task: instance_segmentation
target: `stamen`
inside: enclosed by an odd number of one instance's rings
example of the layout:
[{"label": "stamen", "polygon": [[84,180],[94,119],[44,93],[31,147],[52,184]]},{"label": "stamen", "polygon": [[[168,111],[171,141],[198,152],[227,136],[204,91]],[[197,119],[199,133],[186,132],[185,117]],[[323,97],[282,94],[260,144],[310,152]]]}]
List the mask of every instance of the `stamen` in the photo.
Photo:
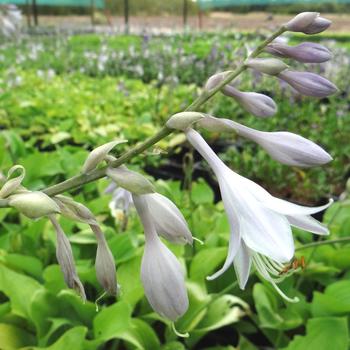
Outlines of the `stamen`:
[{"label": "stamen", "polygon": [[173,331],[178,337],[187,338],[189,337],[189,333],[188,332],[184,333],[180,333],[180,332],[176,330],[175,323],[173,322],[171,322],[171,327]]}]

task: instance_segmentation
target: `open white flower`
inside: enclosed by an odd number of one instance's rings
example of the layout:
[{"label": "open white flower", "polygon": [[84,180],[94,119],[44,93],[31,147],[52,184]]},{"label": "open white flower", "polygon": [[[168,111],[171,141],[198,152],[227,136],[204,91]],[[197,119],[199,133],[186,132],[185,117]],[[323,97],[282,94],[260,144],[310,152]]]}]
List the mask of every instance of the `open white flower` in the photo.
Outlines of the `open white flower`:
[{"label": "open white flower", "polygon": [[223,202],[230,224],[230,237],[228,254],[223,267],[208,279],[213,279],[219,276],[224,272],[235,262],[235,266],[240,285],[243,289],[248,277],[252,260],[258,271],[264,278],[273,283],[276,288],[287,300],[292,301],[277,288],[276,283],[281,279],[277,277],[281,271],[283,264],[288,262],[294,257],[294,244],[291,229],[291,225],[314,233],[323,235],[328,234],[328,229],[309,215],[325,210],[332,202],[320,207],[306,207],[294,204],[274,197],[260,186],[234,172],[225,165],[204,140],[195,130],[189,129],[186,134],[189,141],[210,165],[218,180]]},{"label": "open white flower", "polygon": [[146,296],[152,308],[162,316],[174,321],[185,313],[188,307],[188,299],[182,267],[172,252],[162,243],[157,234],[147,201],[144,196],[133,195],[134,204],[144,227],[145,237],[145,247],[141,269],[141,278],[145,291]]}]

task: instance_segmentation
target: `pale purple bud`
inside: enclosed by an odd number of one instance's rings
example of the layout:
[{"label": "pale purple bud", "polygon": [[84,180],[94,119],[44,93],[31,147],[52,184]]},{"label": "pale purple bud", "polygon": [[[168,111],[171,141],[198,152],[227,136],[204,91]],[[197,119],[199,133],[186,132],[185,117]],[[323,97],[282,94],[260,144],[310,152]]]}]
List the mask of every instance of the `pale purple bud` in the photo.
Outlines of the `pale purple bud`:
[{"label": "pale purple bud", "polygon": [[245,64],[247,67],[252,68],[262,73],[264,73],[270,75],[277,75],[288,68],[288,66],[282,61],[278,59],[272,58],[253,58],[255,59],[250,59],[246,60]]},{"label": "pale purple bud", "polygon": [[60,195],[56,195],[53,199],[58,205],[61,211],[61,215],[73,220],[89,224],[97,224],[96,220],[93,214],[87,207],[80,203],[75,201],[71,198],[66,196]]},{"label": "pale purple bud", "polygon": [[265,51],[276,56],[287,58],[290,58],[303,63],[320,63],[325,62],[331,59],[332,55],[330,51],[325,47],[319,44],[310,42],[305,42],[300,44],[296,46],[289,46],[285,44],[276,42],[268,45],[265,49]]},{"label": "pale purple bud", "polygon": [[108,294],[113,295],[117,295],[118,288],[116,278],[116,272],[115,261],[113,256],[109,248],[103,233],[101,229],[98,225],[90,225],[91,229],[95,233],[97,241],[97,249],[95,265],[96,272],[96,276],[99,283]]},{"label": "pale purple bud", "polygon": [[273,115],[277,112],[277,106],[273,100],[269,97],[265,95],[259,93],[251,92],[242,92],[230,85],[226,85],[221,91],[226,95],[232,97],[240,104],[242,108],[254,115],[260,117],[269,117]]},{"label": "pale purple bud", "polygon": [[193,240],[192,235],[189,229],[185,219],[180,211],[174,203],[166,197],[158,193],[150,194],[142,196],[146,201],[155,226],[156,232],[172,243],[183,244],[192,244]]},{"label": "pale purple bud", "polygon": [[232,71],[226,71],[218,73],[217,73],[211,76],[207,81],[204,87],[207,90],[211,90],[213,89],[227,77]]},{"label": "pale purple bud", "polygon": [[324,31],[329,28],[332,22],[329,20],[325,18],[321,17],[317,17],[312,24],[307,27],[303,32],[303,33],[308,34],[310,35],[319,33]]},{"label": "pale purple bud", "polygon": [[319,13],[315,12],[303,12],[296,16],[286,24],[285,23],[285,28],[290,31],[295,32],[302,32],[306,34],[316,34],[321,32],[325,30],[330,26],[331,22],[328,20],[319,16]]},{"label": "pale purple bud", "polygon": [[237,133],[241,136],[256,142],[268,152],[272,158],[282,163],[290,166],[307,167],[317,166],[325,164],[331,161],[332,157],[328,153],[315,143],[299,135],[288,132],[265,132],[250,128],[228,119],[218,118],[207,116],[204,119],[200,120],[199,125],[211,131],[213,126],[216,128],[220,127],[226,131],[233,131]]},{"label": "pale purple bud", "polygon": [[65,235],[60,225],[54,215],[50,215],[49,218],[55,228],[57,240],[56,253],[57,260],[60,266],[66,285],[70,288],[74,289],[81,297],[85,302],[86,298],[84,288],[77,274],[75,266],[74,259],[71,247],[68,239]]},{"label": "pale purple bud", "polygon": [[337,92],[338,90],[334,84],[323,77],[314,73],[306,72],[299,72],[287,70],[278,75],[278,77],[286,82],[290,85],[301,94],[308,96],[317,97],[322,98],[333,94]]},{"label": "pale purple bud", "polygon": [[175,256],[160,240],[156,232],[152,217],[150,214],[147,202],[143,196],[133,195],[134,203],[143,225],[145,233],[145,244],[144,253],[141,266],[141,278],[147,299],[154,310],[162,316],[174,321],[180,317],[187,311],[189,303],[186,288],[183,269]]}]

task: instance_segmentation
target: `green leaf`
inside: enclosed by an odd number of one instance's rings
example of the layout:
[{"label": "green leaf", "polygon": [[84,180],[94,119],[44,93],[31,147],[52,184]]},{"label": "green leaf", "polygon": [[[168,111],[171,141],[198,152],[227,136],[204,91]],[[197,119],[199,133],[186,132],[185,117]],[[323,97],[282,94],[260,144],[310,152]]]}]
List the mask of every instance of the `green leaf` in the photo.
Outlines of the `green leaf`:
[{"label": "green leaf", "polygon": [[191,197],[194,203],[199,205],[200,204],[212,204],[214,200],[214,195],[213,191],[206,182],[202,179],[198,180],[200,181],[194,183],[192,189],[191,193]]},{"label": "green leaf", "polygon": [[62,350],[64,349],[85,350],[85,336],[87,332],[87,328],[80,326],[78,326],[71,329],[66,332],[52,345],[48,347],[37,347],[31,349],[33,350]]},{"label": "green leaf", "polygon": [[120,338],[124,333],[131,325],[131,309],[129,305],[124,301],[120,301],[112,305],[101,310],[96,316],[93,321],[93,329],[94,335],[96,339],[100,339],[106,341],[110,339],[116,338]]},{"label": "green leaf", "polygon": [[38,258],[31,256],[19,254],[8,254],[0,256],[0,260],[10,267],[10,268],[20,270],[36,278],[40,279],[42,275],[42,264],[40,260]]},{"label": "green leaf", "polygon": [[239,298],[235,296],[231,295],[224,295],[219,298],[210,304],[204,318],[202,319],[200,323],[196,326],[195,331],[202,332],[206,332],[214,330],[239,321],[243,317],[249,312],[249,305]]},{"label": "green leaf", "polygon": [[190,276],[192,280],[204,283],[206,276],[210,275],[219,264],[224,260],[227,253],[227,248],[225,247],[216,248],[202,249],[196,254],[192,260],[190,267]]},{"label": "green leaf", "polygon": [[152,349],[156,350],[160,348],[160,343],[158,338],[154,330],[145,322],[136,318],[131,320],[131,327],[125,331],[123,333],[120,337],[125,340],[129,342],[135,346],[139,349]]},{"label": "green leaf", "polygon": [[347,318],[325,317],[323,318],[318,318],[310,319],[307,323],[305,336],[295,336],[288,346],[282,350],[328,350],[332,349],[341,350],[348,350],[348,331]]},{"label": "green leaf", "polygon": [[312,313],[315,317],[333,315],[337,316],[346,315],[350,313],[350,280],[345,280],[343,281],[335,282],[327,287],[323,293],[318,292],[314,292],[314,295],[312,303]]},{"label": "green leaf", "polygon": [[9,298],[11,303],[11,307],[13,312],[21,316],[26,317],[29,315],[30,303],[31,300],[36,293],[43,288],[38,282],[31,278],[15,272],[0,264],[0,290],[6,294]]},{"label": "green leaf", "polygon": [[35,344],[35,340],[33,335],[22,329],[13,325],[8,324],[0,323],[0,350],[13,350],[18,349],[22,347]]}]

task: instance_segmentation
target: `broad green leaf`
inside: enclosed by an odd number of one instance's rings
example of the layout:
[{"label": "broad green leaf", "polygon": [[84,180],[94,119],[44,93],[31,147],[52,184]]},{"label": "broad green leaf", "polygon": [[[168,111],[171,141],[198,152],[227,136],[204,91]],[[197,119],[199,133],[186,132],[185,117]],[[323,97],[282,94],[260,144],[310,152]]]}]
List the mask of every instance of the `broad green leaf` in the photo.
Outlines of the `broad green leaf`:
[{"label": "broad green leaf", "polygon": [[346,280],[342,281],[336,282],[327,287],[323,293],[315,291],[312,303],[312,313],[315,317],[333,315],[337,316],[346,315],[350,313],[350,280]]},{"label": "broad green leaf", "polygon": [[288,346],[282,350],[328,350],[332,349],[341,350],[348,350],[348,327],[346,318],[326,317],[322,318],[313,318],[308,321],[306,327],[306,336],[295,336]]},{"label": "broad green leaf", "polygon": [[122,339],[129,342],[134,345],[138,349],[150,349],[155,350],[159,349],[160,345],[159,339],[156,334],[152,327],[145,322],[136,318],[131,320],[131,324],[129,328],[125,331],[124,331],[120,337]]},{"label": "broad green leaf", "polygon": [[191,193],[191,197],[194,203],[199,204],[212,204],[214,200],[214,195],[213,191],[206,182],[205,183],[203,179],[198,180],[200,181],[194,183],[192,189]]},{"label": "broad green leaf", "polygon": [[26,317],[29,315],[30,305],[31,300],[38,290],[43,289],[43,286],[38,283],[38,282],[31,278],[13,271],[3,265],[0,264],[0,290],[4,293],[9,297],[11,303],[11,307],[14,313],[24,317]]},{"label": "broad green leaf", "polygon": [[5,350],[13,350],[18,349],[22,347],[30,345],[34,345],[35,340],[34,336],[25,330],[10,324],[0,323],[0,349]]},{"label": "broad green leaf", "polygon": [[128,330],[131,326],[131,309],[129,305],[124,301],[120,301],[112,305],[101,310],[96,316],[93,321],[93,326],[94,338],[106,341],[115,338],[120,338],[124,332]]},{"label": "broad green leaf", "polygon": [[200,282],[204,282],[206,277],[214,272],[215,268],[225,259],[227,252],[227,248],[223,247],[215,248],[202,249],[196,254],[192,260],[190,268],[190,274],[191,280]]},{"label": "broad green leaf", "polygon": [[34,350],[62,350],[64,349],[85,350],[85,336],[88,330],[84,327],[78,326],[73,328],[72,328],[64,333],[55,343],[50,346],[46,347],[36,347],[30,349]]},{"label": "broad green leaf", "polygon": [[42,262],[37,258],[32,256],[19,254],[8,254],[0,256],[0,261],[6,264],[10,268],[22,271],[36,278],[40,279],[42,275]]},{"label": "broad green leaf", "polygon": [[210,303],[204,318],[198,324],[195,329],[196,332],[206,332],[214,330],[239,321],[243,317],[249,312],[249,305],[239,298],[235,296],[231,295],[224,295],[219,298],[214,301],[215,302]]}]

